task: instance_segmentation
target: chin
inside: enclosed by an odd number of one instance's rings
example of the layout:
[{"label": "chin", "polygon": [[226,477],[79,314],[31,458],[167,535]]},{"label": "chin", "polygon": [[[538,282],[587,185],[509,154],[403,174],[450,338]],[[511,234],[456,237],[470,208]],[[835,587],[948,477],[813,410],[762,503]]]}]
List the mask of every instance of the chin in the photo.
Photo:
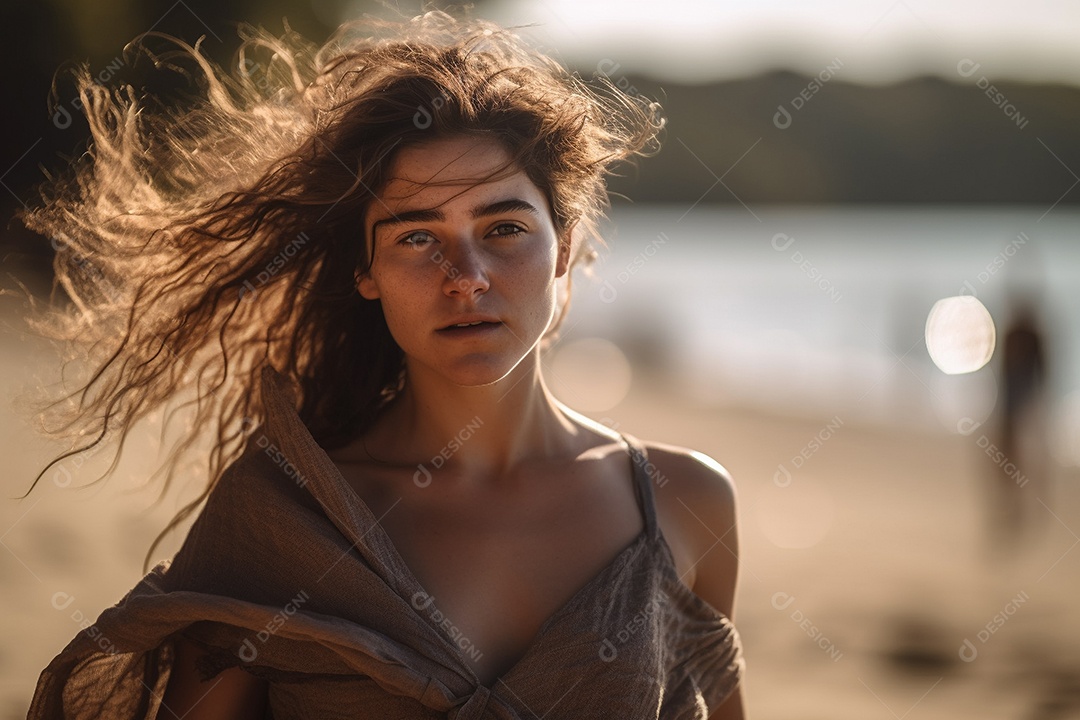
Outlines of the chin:
[{"label": "chin", "polygon": [[463,387],[478,387],[492,385],[510,376],[524,358],[521,358],[514,362],[500,361],[465,360],[459,363],[453,368],[443,368],[441,374],[454,384]]}]

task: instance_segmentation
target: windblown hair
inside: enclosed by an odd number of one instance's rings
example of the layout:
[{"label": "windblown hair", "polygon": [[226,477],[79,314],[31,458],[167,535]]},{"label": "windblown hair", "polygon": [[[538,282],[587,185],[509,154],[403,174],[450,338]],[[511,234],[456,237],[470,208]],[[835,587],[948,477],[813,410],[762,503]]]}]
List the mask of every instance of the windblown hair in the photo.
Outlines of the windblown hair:
[{"label": "windblown hair", "polygon": [[121,448],[131,426],[185,391],[194,393],[194,415],[167,462],[166,492],[180,457],[209,432],[209,481],[201,495],[180,511],[150,547],[145,563],[164,535],[197,508],[243,448],[245,431],[265,415],[255,385],[259,368],[268,362],[297,384],[300,416],[323,447],[338,447],[365,430],[404,383],[403,353],[389,333],[379,302],[360,297],[354,276],[369,266],[361,220],[367,205],[387,183],[394,157],[404,147],[460,133],[482,133],[502,141],[515,162],[548,197],[560,237],[573,226],[573,263],[593,258],[599,220],[609,205],[605,179],[615,163],[655,151],[663,122],[657,104],[623,93],[602,76],[588,84],[511,33],[484,21],[460,20],[436,11],[402,22],[366,20],[345,24],[320,48],[289,32],[281,38],[244,26],[236,70],[225,73],[188,44],[166,37],[177,49],[152,58],[158,63],[189,63],[200,96],[181,110],[152,105],[129,88],[109,89],[94,81],[85,67],[76,70],[77,85],[92,134],[89,149],[67,179],[45,185],[41,204],[21,216],[26,226],[52,240],[56,280],[72,301],[30,320],[33,330],[59,342],[90,369],[81,388],[47,405],[40,418],[63,420],[51,434],[96,440],[55,459],[50,465],[95,445],[119,427]]}]

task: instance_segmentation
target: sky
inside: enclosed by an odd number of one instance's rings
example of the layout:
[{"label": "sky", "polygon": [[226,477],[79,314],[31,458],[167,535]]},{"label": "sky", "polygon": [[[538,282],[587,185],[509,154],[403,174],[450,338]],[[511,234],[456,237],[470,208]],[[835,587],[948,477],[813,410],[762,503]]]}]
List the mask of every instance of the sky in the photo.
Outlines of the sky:
[{"label": "sky", "polygon": [[[628,73],[646,73],[656,78],[700,82],[748,75],[775,69],[791,69],[815,76],[840,60],[847,80],[882,84],[918,74],[934,74],[959,81],[975,82],[980,77],[1080,84],[1080,0],[1046,0],[1027,2],[988,0],[669,0],[659,3],[634,3],[623,0],[509,0],[485,9],[484,15],[503,24],[538,23],[528,32],[565,62],[579,66],[606,60]],[[963,76],[957,66],[970,71]]]}]

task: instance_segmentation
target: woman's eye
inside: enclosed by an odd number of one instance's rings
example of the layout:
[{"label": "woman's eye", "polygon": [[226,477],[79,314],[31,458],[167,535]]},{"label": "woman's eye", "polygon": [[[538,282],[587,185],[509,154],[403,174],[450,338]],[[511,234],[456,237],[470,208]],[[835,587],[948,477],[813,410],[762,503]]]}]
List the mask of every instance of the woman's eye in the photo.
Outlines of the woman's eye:
[{"label": "woman's eye", "polygon": [[513,223],[505,223],[497,226],[494,231],[494,234],[498,235],[507,236],[526,232],[525,229],[518,225]]},{"label": "woman's eye", "polygon": [[435,240],[428,232],[418,231],[409,234],[399,240],[398,244],[408,246],[419,250]]}]

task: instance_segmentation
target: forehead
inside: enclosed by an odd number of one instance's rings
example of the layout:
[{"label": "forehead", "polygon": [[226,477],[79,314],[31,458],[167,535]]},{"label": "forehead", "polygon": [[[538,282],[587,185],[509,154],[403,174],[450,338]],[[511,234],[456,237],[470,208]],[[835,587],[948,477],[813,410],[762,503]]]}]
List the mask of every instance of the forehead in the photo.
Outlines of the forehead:
[{"label": "forehead", "polygon": [[544,194],[520,167],[511,164],[512,157],[505,147],[495,139],[483,137],[457,136],[409,146],[399,151],[391,166],[390,180],[367,210],[371,221],[388,217],[398,212],[452,205],[458,201],[472,203],[508,193],[518,197],[528,195],[548,209]]}]

